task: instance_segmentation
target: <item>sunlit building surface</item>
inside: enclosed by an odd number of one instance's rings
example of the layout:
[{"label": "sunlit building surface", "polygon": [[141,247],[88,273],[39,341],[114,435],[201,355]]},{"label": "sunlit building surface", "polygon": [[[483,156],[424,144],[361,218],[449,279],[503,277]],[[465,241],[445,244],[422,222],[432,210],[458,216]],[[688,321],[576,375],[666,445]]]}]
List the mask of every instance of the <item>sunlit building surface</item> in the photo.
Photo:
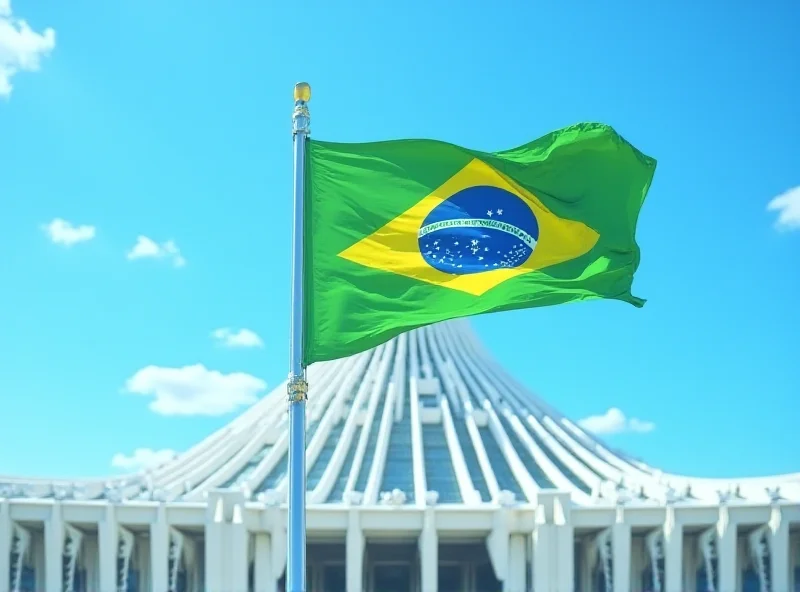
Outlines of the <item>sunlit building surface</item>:
[{"label": "sunlit building surface", "polygon": [[[800,474],[735,480],[698,479],[664,473],[617,451],[611,450],[513,380],[480,346],[466,322],[458,321],[418,330],[367,353],[311,367],[308,424],[308,590],[312,592],[656,592],[800,592]],[[0,477],[0,592],[271,592],[283,589],[286,562],[287,422],[284,384],[222,429],[177,458],[148,473],[110,479],[71,482]],[[725,446],[715,439],[710,425],[708,446]]]}]

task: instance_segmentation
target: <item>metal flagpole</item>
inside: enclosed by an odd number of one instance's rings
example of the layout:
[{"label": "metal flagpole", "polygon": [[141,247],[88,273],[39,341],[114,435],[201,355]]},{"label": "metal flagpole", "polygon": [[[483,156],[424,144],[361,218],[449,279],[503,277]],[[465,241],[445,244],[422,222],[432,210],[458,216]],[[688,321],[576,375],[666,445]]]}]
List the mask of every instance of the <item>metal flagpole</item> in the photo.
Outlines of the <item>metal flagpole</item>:
[{"label": "metal flagpole", "polygon": [[310,116],[307,104],[311,96],[310,86],[306,83],[297,83],[294,90],[293,134],[294,148],[294,185],[291,312],[290,358],[290,371],[288,383],[289,426],[289,453],[288,457],[289,489],[288,516],[287,592],[306,592],[306,501],[305,436],[306,403],[308,387],[302,362],[304,329],[304,273],[304,202],[306,141],[310,132]]}]

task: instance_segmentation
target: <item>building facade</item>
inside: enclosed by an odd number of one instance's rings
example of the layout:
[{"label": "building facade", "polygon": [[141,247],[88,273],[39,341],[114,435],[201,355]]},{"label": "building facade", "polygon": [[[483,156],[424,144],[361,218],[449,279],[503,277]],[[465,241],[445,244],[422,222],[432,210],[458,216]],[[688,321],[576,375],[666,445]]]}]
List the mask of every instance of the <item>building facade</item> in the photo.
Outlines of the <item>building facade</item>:
[{"label": "building facade", "polygon": [[[316,365],[309,370],[308,441],[308,591],[317,592],[800,592],[800,474],[733,480],[700,479],[667,474],[608,447],[519,385],[484,351],[463,320],[418,329],[364,354]],[[284,383],[228,425],[177,458],[150,472],[105,480],[61,481],[0,477],[0,592],[273,592],[282,589],[286,562],[287,420]]]}]

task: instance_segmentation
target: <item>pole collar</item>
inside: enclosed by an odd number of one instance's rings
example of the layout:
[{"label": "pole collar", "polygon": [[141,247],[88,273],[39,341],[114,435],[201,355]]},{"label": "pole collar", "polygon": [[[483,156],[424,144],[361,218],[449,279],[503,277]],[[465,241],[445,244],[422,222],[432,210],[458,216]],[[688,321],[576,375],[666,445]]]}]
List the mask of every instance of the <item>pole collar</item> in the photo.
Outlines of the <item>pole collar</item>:
[{"label": "pole collar", "polygon": [[290,376],[287,386],[288,396],[289,403],[299,403],[307,400],[308,384],[303,376]]}]

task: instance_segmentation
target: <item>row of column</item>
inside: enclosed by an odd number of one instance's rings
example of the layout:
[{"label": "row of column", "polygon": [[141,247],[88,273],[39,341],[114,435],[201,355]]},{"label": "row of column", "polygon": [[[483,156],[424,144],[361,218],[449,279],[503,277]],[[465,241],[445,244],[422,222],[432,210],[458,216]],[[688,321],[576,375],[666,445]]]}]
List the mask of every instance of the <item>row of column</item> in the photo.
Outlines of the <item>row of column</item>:
[{"label": "row of column", "polygon": [[[247,564],[251,559],[254,564],[254,591],[259,592],[276,592],[277,576],[283,573],[286,561],[286,543],[284,530],[278,526],[277,516],[269,516],[265,521],[265,532],[256,532],[251,538],[241,519],[239,505],[234,493],[215,493],[209,495],[209,523],[206,528],[206,589],[210,591],[247,592]],[[497,530],[503,532],[504,546],[489,553],[496,573],[511,574],[504,586],[504,592],[525,592],[526,547],[524,536],[510,536],[507,528]],[[434,509],[429,507],[425,512],[422,530],[418,539],[420,563],[420,591],[435,592],[438,588],[439,544]],[[360,522],[358,509],[353,508],[348,511],[348,525],[346,533],[346,578],[347,592],[364,592],[363,576],[366,546],[366,539]],[[250,553],[241,551],[247,548],[248,538],[251,542]],[[507,567],[521,565],[521,580],[519,571]]]},{"label": "row of column", "polygon": [[[44,551],[43,562],[31,560],[42,571],[37,570],[37,582],[41,577],[44,591],[72,591],[71,577],[77,567],[76,563],[85,541],[81,532],[67,524],[63,519],[61,503],[56,502],[51,506],[50,514],[44,523],[43,543]],[[114,505],[107,505],[104,510],[105,514],[97,526],[97,554],[91,556],[95,567],[87,575],[90,588],[105,592],[117,592],[121,587],[125,590],[135,544],[135,535],[117,523]],[[184,537],[177,531],[169,528],[164,505],[158,507],[156,520],[150,524],[149,541],[149,579],[152,590],[170,591],[176,589],[177,576],[185,557],[192,556],[191,547],[183,545]],[[30,531],[12,522],[8,502],[0,501],[0,592],[13,592],[15,584],[11,575],[18,575],[23,564],[23,556],[32,553]],[[16,564],[12,566],[12,555],[17,556]]]},{"label": "row of column", "polygon": [[[278,526],[280,509],[274,508],[265,519],[267,532],[257,532],[251,538],[242,520],[245,497],[239,492],[217,492],[209,494],[208,513],[205,537],[204,588],[211,591],[248,592],[249,561],[254,561],[255,589],[261,592],[276,592],[278,580],[284,569],[286,560],[286,542],[284,529]],[[165,505],[159,505],[155,519],[149,526],[149,567],[146,579],[150,590],[167,592],[178,588],[177,579],[183,562],[188,558],[193,568],[196,563],[191,542],[169,525]],[[135,536],[117,522],[115,506],[107,505],[104,509],[105,514],[97,526],[97,552],[91,587],[102,592],[117,592],[121,586],[125,589]],[[43,578],[44,590],[60,592],[71,589],[65,581],[65,552],[70,545],[78,545],[70,554],[78,557],[81,533],[64,522],[61,503],[55,502],[50,508],[50,513],[44,522],[44,558],[36,579]],[[13,524],[8,501],[0,500],[0,592],[12,592],[11,574],[18,566],[11,565],[12,547],[16,532],[30,539],[28,530]],[[26,553],[31,553],[30,545],[26,543]]]},{"label": "row of column", "polygon": [[[244,496],[238,492],[210,492],[205,537],[205,589],[211,591],[248,592],[249,563],[254,563],[254,589],[258,592],[275,592],[286,562],[286,541],[278,507],[267,510],[262,527],[251,536],[243,522]],[[530,536],[532,553],[527,555],[527,536],[513,533],[512,510],[496,512],[492,530],[487,539],[489,557],[505,592],[524,592],[527,587],[527,565],[535,592],[562,592],[573,589],[575,568],[574,545],[574,528],[569,520],[569,497],[555,497],[538,506],[535,527]],[[729,508],[722,505],[717,524],[707,531],[716,572],[711,576],[719,592],[731,592],[737,589],[738,570],[737,551],[738,529]],[[597,540],[601,562],[607,553],[612,592],[631,592],[631,526],[621,505],[618,509],[614,524],[600,533]],[[664,577],[660,583],[662,592],[680,592],[685,589],[684,548],[684,529],[673,506],[667,506],[665,522],[657,534],[657,550],[651,553],[652,559],[663,559]],[[175,572],[180,558],[170,556],[180,550],[171,537],[180,536],[169,527],[165,506],[160,505],[155,521],[150,525],[149,576],[152,590],[170,590],[175,588]],[[109,504],[98,527],[99,592],[116,592],[120,581],[118,565],[126,538],[133,536],[117,523],[115,507]],[[789,590],[790,557],[788,521],[783,518],[780,505],[774,505],[764,532],[770,561],[763,563],[773,592]],[[60,503],[54,503],[44,527],[44,584],[47,591],[64,591],[64,549],[70,530],[63,520]],[[439,547],[434,508],[427,508],[419,538],[421,589],[427,592],[437,591]],[[349,510],[346,540],[346,566],[347,592],[363,592],[365,538],[360,523],[358,509]],[[13,529],[8,502],[0,501],[0,592],[11,592],[10,583]]]},{"label": "row of column", "polygon": [[[532,535],[532,579],[534,592],[561,592],[574,589],[574,530],[566,517],[567,507],[555,500],[552,519],[547,516],[544,505],[539,507],[536,527]],[[694,589],[694,573],[690,582],[684,581],[684,537],[683,526],[677,518],[675,508],[669,505],[666,510],[666,520],[660,531],[652,534],[658,535],[658,550],[650,554],[652,563],[663,558],[664,566],[663,579],[658,582],[661,592],[682,592],[688,585]],[[721,506],[718,523],[707,531],[713,538],[714,544],[710,551],[716,561],[716,574],[709,575],[716,583],[716,592],[732,592],[736,590],[740,567],[737,560],[738,524],[731,519],[730,510],[727,506]],[[789,591],[790,572],[789,523],[783,518],[780,506],[772,507],[771,518],[764,533],[769,561],[764,563],[765,571],[764,575],[770,583],[767,589],[773,592]],[[631,574],[631,524],[625,521],[625,508],[619,507],[614,525],[598,534],[599,545],[607,545],[609,555],[611,590],[615,592],[628,592],[632,589]],[[520,563],[513,569],[517,575],[508,574],[514,584],[503,591],[513,592],[526,589],[521,585]],[[602,549],[598,560],[604,561]]]},{"label": "row of column", "polygon": [[[768,571],[765,575],[769,578],[771,591],[789,590],[790,557],[789,540],[789,523],[782,515],[780,507],[776,505],[772,509],[771,516],[765,535],[767,546],[765,550],[769,556]],[[728,506],[721,506],[720,511],[720,517],[716,529],[717,588],[721,592],[736,589],[737,581],[737,525],[731,518]]]}]

